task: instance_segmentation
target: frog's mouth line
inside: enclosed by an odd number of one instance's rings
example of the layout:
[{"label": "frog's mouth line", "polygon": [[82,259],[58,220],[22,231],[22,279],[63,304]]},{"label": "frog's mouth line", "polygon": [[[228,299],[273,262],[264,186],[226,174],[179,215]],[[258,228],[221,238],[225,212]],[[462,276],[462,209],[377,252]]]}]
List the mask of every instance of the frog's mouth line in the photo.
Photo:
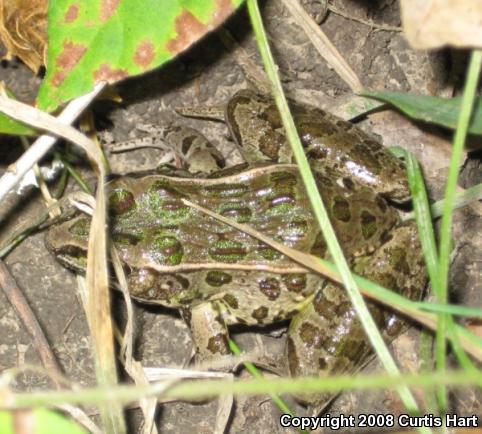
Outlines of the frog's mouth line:
[{"label": "frog's mouth line", "polygon": [[87,263],[87,256],[85,250],[84,250],[77,246],[64,246],[61,250],[57,252],[55,256],[58,262],[67,268],[77,273],[81,274],[85,274]]}]

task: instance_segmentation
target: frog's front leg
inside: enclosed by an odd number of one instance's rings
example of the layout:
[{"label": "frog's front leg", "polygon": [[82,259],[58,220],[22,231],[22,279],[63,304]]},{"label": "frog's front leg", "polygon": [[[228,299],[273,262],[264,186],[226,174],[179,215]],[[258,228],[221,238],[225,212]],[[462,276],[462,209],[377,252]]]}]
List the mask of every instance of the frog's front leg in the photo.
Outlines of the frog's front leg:
[{"label": "frog's front leg", "polygon": [[215,301],[198,304],[187,311],[183,311],[183,316],[190,327],[192,337],[196,352],[196,363],[201,364],[207,364],[208,368],[211,362],[215,361],[223,356],[230,354],[229,344],[228,343],[229,335],[227,326],[230,322],[230,315],[226,307],[222,302]]},{"label": "frog's front leg", "polygon": [[[370,343],[344,289],[338,285],[327,283],[315,296],[314,302],[293,318],[289,329],[286,350],[288,370],[291,376],[310,376],[323,378],[336,374],[354,373],[361,368],[371,353]],[[411,299],[421,299],[426,281],[426,273],[416,228],[414,221],[400,226],[391,232],[387,241],[372,255],[355,259],[354,271],[375,282]],[[385,309],[381,305],[370,302],[368,306],[375,321],[386,339],[391,340],[399,334],[404,324],[401,319]],[[334,396],[333,394],[311,395],[297,396],[299,400],[313,405],[316,413],[322,410]]]},{"label": "frog's front leg", "polygon": [[113,143],[108,145],[110,151],[116,153],[129,151],[144,148],[156,148],[165,151],[174,151],[181,159],[187,168],[192,173],[198,173],[200,172],[208,174],[219,170],[225,166],[225,161],[223,156],[220,151],[215,148],[203,134],[192,128],[180,125],[173,124],[169,124],[164,126],[142,125],[137,127],[137,129],[147,134],[140,138],[123,142]]}]

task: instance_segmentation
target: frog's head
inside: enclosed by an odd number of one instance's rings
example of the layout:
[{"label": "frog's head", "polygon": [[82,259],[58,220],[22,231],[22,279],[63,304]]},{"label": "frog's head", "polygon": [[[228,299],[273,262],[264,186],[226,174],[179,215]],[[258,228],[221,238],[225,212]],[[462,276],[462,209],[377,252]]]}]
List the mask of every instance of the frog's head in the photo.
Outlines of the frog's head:
[{"label": "frog's head", "polygon": [[58,261],[66,267],[80,273],[85,273],[87,262],[87,249],[90,224],[90,218],[83,213],[70,220],[55,224],[49,228],[45,238],[45,244],[48,250],[53,253]]}]

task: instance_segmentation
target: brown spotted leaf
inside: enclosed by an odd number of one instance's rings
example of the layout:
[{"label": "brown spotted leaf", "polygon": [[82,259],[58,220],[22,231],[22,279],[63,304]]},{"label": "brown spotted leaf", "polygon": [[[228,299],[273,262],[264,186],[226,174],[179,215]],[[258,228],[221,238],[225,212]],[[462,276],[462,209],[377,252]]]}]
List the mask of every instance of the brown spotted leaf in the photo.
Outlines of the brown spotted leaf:
[{"label": "brown spotted leaf", "polygon": [[50,111],[67,101],[91,90],[96,82],[104,80],[112,83],[134,75],[141,74],[158,66],[173,58],[221,23],[241,4],[242,0],[145,0],[141,2],[133,0],[57,0],[49,2],[48,21],[48,46],[47,74],[39,92],[38,103],[41,109]]}]

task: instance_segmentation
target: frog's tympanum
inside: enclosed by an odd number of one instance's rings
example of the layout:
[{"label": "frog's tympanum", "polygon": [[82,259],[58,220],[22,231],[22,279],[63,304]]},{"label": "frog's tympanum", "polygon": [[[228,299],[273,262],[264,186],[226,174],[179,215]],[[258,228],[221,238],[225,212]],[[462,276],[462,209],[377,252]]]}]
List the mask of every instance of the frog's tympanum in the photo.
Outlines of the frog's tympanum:
[{"label": "frog's tympanum", "polygon": [[[126,270],[131,294],[136,299],[182,310],[189,324],[199,360],[204,361],[228,354],[228,326],[233,324],[264,325],[290,319],[286,349],[286,372],[293,376],[324,376],[353,372],[361,366],[371,351],[368,339],[343,288],[305,269],[267,245],[250,236],[186,206],[180,199],[185,198],[222,215],[248,225],[287,246],[322,257],[328,257],[325,241],[315,220],[297,168],[293,163],[278,112],[272,100],[248,90],[237,92],[227,105],[224,119],[248,164],[193,178],[184,172],[168,170],[152,175],[120,177],[108,185],[111,236]],[[415,226],[411,223],[401,224],[393,202],[407,201],[408,195],[404,165],[375,140],[355,126],[313,107],[292,102],[291,109],[323,199],[344,252],[354,271],[386,287],[413,299],[421,298],[426,276]],[[90,217],[80,214],[52,227],[45,238],[47,246],[63,264],[77,271],[84,269]],[[372,315],[387,338],[396,336],[402,326],[402,321],[382,306],[369,302]],[[305,396],[299,397],[320,408],[330,399],[328,395]],[[192,134],[185,137],[181,147],[186,153],[195,141]],[[303,303],[309,296],[314,296],[312,303]]]}]

